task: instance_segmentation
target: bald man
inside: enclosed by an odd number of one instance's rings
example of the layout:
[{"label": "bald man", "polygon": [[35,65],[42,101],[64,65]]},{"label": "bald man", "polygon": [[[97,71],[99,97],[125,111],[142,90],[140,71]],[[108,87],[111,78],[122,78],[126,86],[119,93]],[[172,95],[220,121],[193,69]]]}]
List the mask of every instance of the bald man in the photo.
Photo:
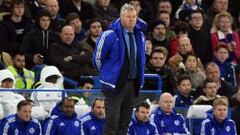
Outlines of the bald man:
[{"label": "bald man", "polygon": [[75,35],[74,30],[71,26],[64,26],[61,31],[60,36],[61,40],[55,43],[50,46],[49,55],[49,64],[55,65],[64,75],[65,76],[75,80],[78,80],[80,76],[84,74],[84,66],[88,60],[89,58],[88,54],[84,53],[83,52],[81,47],[80,49],[80,45],[74,40]]},{"label": "bald man", "polygon": [[159,134],[174,134],[189,135],[188,129],[186,127],[185,121],[182,115],[180,114],[175,113],[173,110],[173,98],[171,94],[169,93],[163,93],[160,98],[159,101],[159,108],[156,109],[151,116],[150,121],[156,125]]},{"label": "bald man", "polygon": [[57,0],[47,0],[45,3],[46,8],[49,12],[51,16],[52,21],[51,24],[51,28],[53,31],[60,32],[62,28],[62,27],[66,25],[66,23],[65,19],[62,18],[59,13],[59,4]]},{"label": "bald man", "polygon": [[[183,60],[183,57],[189,52],[190,52],[194,51],[192,50],[192,46],[189,38],[185,36],[183,37],[179,37],[178,41],[178,45],[177,47],[178,53],[173,56],[169,59],[168,63],[171,68],[175,70],[176,69],[179,67],[180,62],[184,61]],[[198,60],[198,67],[203,70],[203,66],[199,58]]]}]

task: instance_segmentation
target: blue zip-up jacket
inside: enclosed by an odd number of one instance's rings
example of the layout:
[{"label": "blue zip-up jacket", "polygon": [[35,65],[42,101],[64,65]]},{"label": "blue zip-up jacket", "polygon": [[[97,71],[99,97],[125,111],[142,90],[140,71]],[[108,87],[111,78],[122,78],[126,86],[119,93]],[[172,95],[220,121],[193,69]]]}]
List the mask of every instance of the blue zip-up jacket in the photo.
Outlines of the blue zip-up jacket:
[{"label": "blue zip-up jacket", "polygon": [[174,112],[173,110],[170,115],[168,115],[160,109],[160,107],[154,111],[150,118],[151,123],[154,123],[157,128],[159,134],[161,135],[166,133],[177,134],[186,135],[190,135],[187,128],[186,127],[185,121],[182,115]]},{"label": "blue zip-up jacket", "polygon": [[77,119],[77,115],[75,112],[72,117],[67,116],[61,112],[57,115],[52,115],[48,121],[46,123],[43,131],[44,135],[81,135],[82,130],[81,127],[81,122]]},{"label": "blue zip-up jacket", "polygon": [[[102,86],[108,90],[114,91],[116,87],[123,84],[118,84],[118,83],[121,72],[122,74],[123,63],[124,65],[126,59],[125,56],[127,56],[125,41],[123,33],[123,28],[121,24],[119,19],[116,20],[116,21],[111,24],[109,30],[103,32],[98,39],[96,44],[96,48],[93,54],[93,65],[97,68],[100,73],[100,81],[102,84]],[[141,27],[138,25],[136,25],[133,32],[136,40],[137,50],[137,79],[138,77],[137,85],[137,89],[143,86],[144,81],[144,77],[145,55],[145,37],[143,33],[141,31]]]},{"label": "blue zip-up jacket", "polygon": [[1,135],[42,135],[42,130],[41,125],[37,119],[31,118],[30,121],[26,122],[22,121],[17,114],[12,114],[14,115],[10,115],[4,118],[3,117],[1,128]]},{"label": "blue zip-up jacket", "polygon": [[93,112],[90,112],[86,114],[79,118],[81,122],[84,134],[83,132],[83,135],[102,135],[102,131],[104,122],[104,119],[101,119],[97,118]]},{"label": "blue zip-up jacket", "polygon": [[150,123],[150,121],[145,122],[145,123],[139,121],[135,115],[132,118],[131,122],[128,129],[128,134],[126,135],[158,135],[158,132],[154,124]]},{"label": "blue zip-up jacket", "polygon": [[178,90],[176,94],[173,98],[175,101],[175,107],[188,107],[193,104],[194,98],[193,96],[189,94],[190,95],[186,98],[185,96],[181,95],[179,91]]},{"label": "blue zip-up jacket", "polygon": [[213,115],[214,114],[208,114],[207,120],[206,118],[202,123],[201,130],[201,131],[200,135],[237,135],[235,122],[232,120],[227,118],[221,123],[217,121]]}]

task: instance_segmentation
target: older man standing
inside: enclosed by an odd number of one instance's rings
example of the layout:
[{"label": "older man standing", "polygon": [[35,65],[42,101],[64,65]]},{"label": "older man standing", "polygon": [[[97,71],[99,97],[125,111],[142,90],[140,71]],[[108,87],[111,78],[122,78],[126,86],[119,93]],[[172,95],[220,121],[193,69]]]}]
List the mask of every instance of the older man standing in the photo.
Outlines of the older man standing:
[{"label": "older man standing", "polygon": [[150,121],[156,125],[159,134],[174,134],[189,135],[188,129],[186,127],[185,121],[182,115],[174,112],[173,109],[173,98],[171,94],[169,93],[163,93],[160,98],[159,101],[159,108],[154,111],[150,119]]},{"label": "older man standing", "polygon": [[97,45],[93,57],[94,64],[100,72],[100,81],[102,84],[102,91],[105,96],[106,119],[103,130],[103,135],[126,135],[132,112],[134,102],[138,94],[140,88],[143,84],[144,79],[145,49],[145,38],[140,28],[136,26],[137,18],[137,14],[135,9],[132,5],[126,4],[122,6],[120,13],[120,18],[111,24],[110,29],[102,33],[97,42]]}]

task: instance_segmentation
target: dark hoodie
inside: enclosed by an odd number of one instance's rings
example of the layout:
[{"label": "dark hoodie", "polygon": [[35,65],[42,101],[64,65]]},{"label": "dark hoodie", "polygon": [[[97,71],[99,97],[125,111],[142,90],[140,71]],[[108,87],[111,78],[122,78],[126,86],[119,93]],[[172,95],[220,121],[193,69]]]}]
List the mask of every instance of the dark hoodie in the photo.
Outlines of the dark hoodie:
[{"label": "dark hoodie", "polygon": [[[26,68],[32,68],[34,65],[33,61],[32,63],[33,57],[34,55],[38,53],[44,56],[44,60],[47,60],[49,45],[59,40],[59,35],[55,32],[49,29],[46,30],[42,29],[39,23],[40,23],[40,18],[44,16],[51,18],[50,13],[46,10],[40,10],[36,15],[36,25],[34,29],[27,33],[23,40],[22,44],[20,48],[20,51],[26,54],[26,62],[28,67]],[[47,61],[44,61],[44,63],[47,63]]]},{"label": "dark hoodie", "polygon": [[1,45],[0,47],[0,51],[4,51],[12,54],[18,51],[19,48],[22,42],[24,36],[32,27],[32,23],[30,19],[23,16],[21,22],[17,23],[14,23],[11,19],[11,15],[5,15],[4,17],[3,15],[3,19],[0,23],[0,41]]}]

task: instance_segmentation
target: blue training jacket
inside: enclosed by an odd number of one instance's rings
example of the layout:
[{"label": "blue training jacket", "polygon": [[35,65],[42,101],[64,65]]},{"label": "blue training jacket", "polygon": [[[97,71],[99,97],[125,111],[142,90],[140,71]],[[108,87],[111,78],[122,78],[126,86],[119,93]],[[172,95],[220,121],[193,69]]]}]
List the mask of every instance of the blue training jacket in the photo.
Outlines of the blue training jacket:
[{"label": "blue training jacket", "polygon": [[61,112],[60,114],[60,111],[58,115],[52,115],[48,121],[46,123],[44,127],[44,135],[81,135],[82,130],[81,126],[81,122],[77,119],[77,115],[75,112],[74,115],[70,117],[65,115]]},{"label": "blue training jacket", "polygon": [[[96,48],[93,54],[93,63],[100,73],[100,82],[106,87],[110,90],[114,90],[116,88],[117,82],[121,73],[122,68],[124,63],[125,63],[126,49],[125,40],[123,34],[123,28],[120,22],[120,19],[117,19],[116,21],[111,24],[109,30],[102,32],[102,33],[98,39],[96,44]],[[137,50],[137,65],[138,71],[137,75],[139,80],[138,81],[139,87],[142,87],[144,82],[144,76],[145,54],[145,37],[143,33],[142,34],[140,25],[136,25],[134,29],[134,35],[136,40]]]},{"label": "blue training jacket", "polygon": [[86,114],[79,118],[81,122],[84,134],[85,135],[102,135],[102,131],[104,122],[104,119],[101,119],[97,118],[93,112],[90,112]]},{"label": "blue training jacket", "polygon": [[222,123],[218,122],[212,114],[208,115],[207,119],[206,119],[202,122],[201,131],[200,135],[237,135],[235,122],[233,120],[226,118]]},{"label": "blue training jacket", "polygon": [[12,114],[14,115],[5,116],[7,117],[3,118],[1,128],[1,135],[42,135],[42,130],[41,125],[37,119],[31,118],[31,120],[27,122],[22,121],[17,114]]},{"label": "blue training jacket", "polygon": [[168,115],[160,109],[160,107],[154,111],[150,118],[151,123],[154,123],[157,128],[159,134],[161,135],[166,133],[177,134],[186,135],[190,135],[186,126],[185,120],[184,119],[182,115],[174,112],[173,110],[170,115]]},{"label": "blue training jacket", "polygon": [[154,124],[150,123],[150,121],[144,123],[139,121],[136,117],[135,114],[132,118],[131,122],[128,129],[128,134],[126,135],[158,135],[158,132]]}]

